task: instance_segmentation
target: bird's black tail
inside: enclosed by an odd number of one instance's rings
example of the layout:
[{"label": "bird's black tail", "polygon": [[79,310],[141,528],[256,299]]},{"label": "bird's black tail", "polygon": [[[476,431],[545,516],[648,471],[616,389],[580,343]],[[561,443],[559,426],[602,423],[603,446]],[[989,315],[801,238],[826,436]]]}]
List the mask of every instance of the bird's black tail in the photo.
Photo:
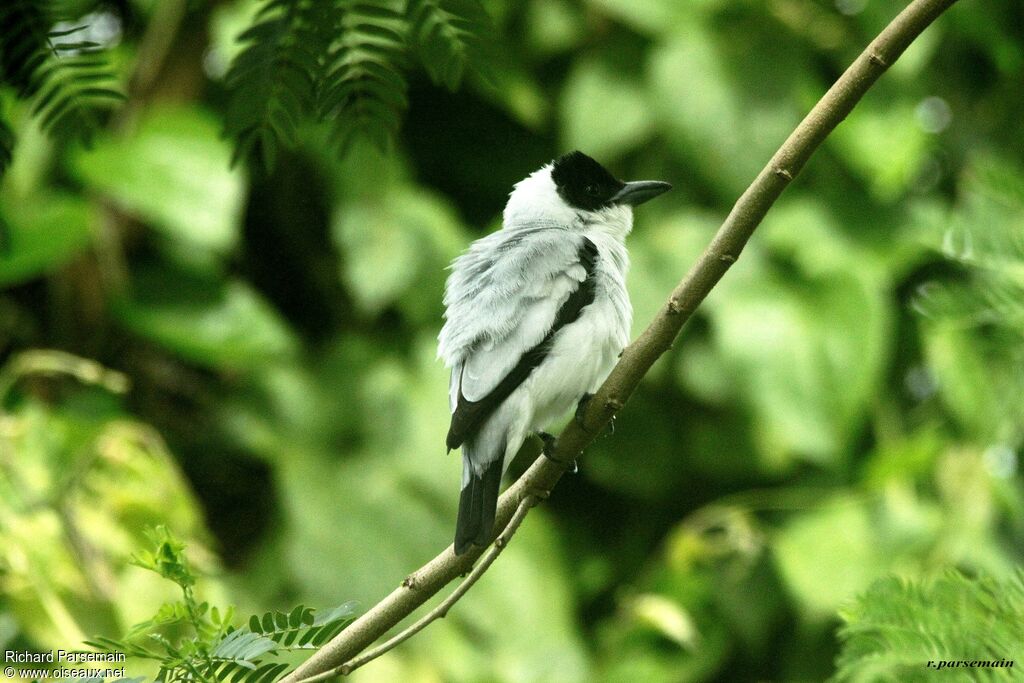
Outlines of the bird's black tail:
[{"label": "bird's black tail", "polygon": [[[465,552],[471,543],[484,547],[490,543],[494,523],[501,478],[503,471],[504,443],[501,444],[501,450],[495,454],[483,454],[475,453],[475,440],[469,440],[462,445],[465,486],[461,490],[454,546],[455,553],[459,555]],[[471,464],[474,458],[491,456],[492,460],[480,475],[476,474]]]}]

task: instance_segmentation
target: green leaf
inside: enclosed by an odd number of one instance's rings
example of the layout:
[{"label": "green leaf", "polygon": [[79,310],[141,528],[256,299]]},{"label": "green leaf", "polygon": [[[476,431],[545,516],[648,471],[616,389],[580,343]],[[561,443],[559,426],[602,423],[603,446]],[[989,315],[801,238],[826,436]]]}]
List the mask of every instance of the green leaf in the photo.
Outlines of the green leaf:
[{"label": "green leaf", "polygon": [[266,612],[261,618],[255,615],[249,618],[249,631],[236,631],[225,637],[212,656],[232,660],[244,660],[258,665],[257,658],[266,653],[284,649],[298,648],[307,649],[319,647],[343,629],[346,624],[352,620],[354,613],[354,603],[350,602],[316,614],[313,609],[297,606],[288,614],[277,611]]},{"label": "green leaf", "polygon": [[335,12],[340,11],[340,4],[314,2],[306,3],[271,0],[262,5],[251,26],[238,37],[236,43],[246,46],[234,54],[225,81],[230,93],[230,97],[225,125],[227,135],[236,140],[232,163],[250,155],[256,155],[266,168],[273,168],[278,141],[294,141],[296,124],[300,117],[313,113],[321,56],[333,38],[327,36],[336,26]]},{"label": "green leaf", "polygon": [[332,140],[342,154],[348,153],[353,142],[359,139],[369,140],[382,150],[389,150],[400,127],[402,114],[407,106],[406,82],[400,68],[405,60],[402,16],[386,0],[372,0],[346,8],[338,20],[338,36],[332,35],[327,42],[328,48],[322,58],[317,85],[317,107],[320,117],[330,123]]},{"label": "green leaf", "polygon": [[349,621],[354,616],[356,604],[353,600],[330,609],[316,612],[313,620],[310,625],[320,626],[341,621]]},{"label": "green leaf", "polygon": [[644,141],[653,131],[655,123],[644,92],[628,74],[611,68],[602,61],[591,59],[577,62],[570,73],[562,91],[560,111],[563,124],[565,149],[583,149],[598,159],[613,159]]},{"label": "green leaf", "polygon": [[297,341],[293,333],[275,310],[245,282],[239,280],[217,281],[162,267],[155,267],[139,272],[131,295],[113,302],[112,309],[115,318],[130,331],[156,342],[185,358],[200,365],[225,369],[252,369],[268,361],[289,356],[295,352]]},{"label": "green leaf", "polygon": [[241,172],[229,170],[231,153],[228,144],[220,138],[218,123],[212,116],[197,108],[176,108],[151,111],[140,123],[137,130],[124,139],[107,138],[96,144],[92,150],[82,151],[73,157],[72,167],[81,180],[90,188],[107,194],[128,211],[136,214],[165,235],[187,247],[223,253],[232,249],[238,242],[244,191]]},{"label": "green leaf", "polygon": [[628,275],[629,294],[634,308],[634,316],[632,333],[634,337],[644,329],[665,304],[668,295],[678,283],[680,278],[699,256],[721,222],[721,217],[709,211],[699,211],[691,209],[652,219],[648,214],[638,212],[635,229],[629,239],[630,258],[633,264]]},{"label": "green leaf", "polygon": [[377,313],[390,305],[398,304],[415,319],[434,319],[440,314],[438,294],[443,288],[444,268],[457,252],[462,242],[458,220],[451,208],[433,195],[404,186],[376,198],[365,198],[339,206],[333,226],[333,238],[344,256],[342,276],[360,308],[367,313]]},{"label": "green leaf", "polygon": [[[748,54],[739,56],[718,39],[718,33],[695,26],[682,37],[678,37],[654,49],[647,69],[651,107],[675,155],[705,175],[710,187],[725,201],[732,202],[750,183],[798,121],[797,111],[787,91],[792,86],[785,67],[793,60],[792,56],[779,50],[769,51],[779,76],[767,81],[753,79],[746,63],[754,52],[749,44],[743,45]],[[760,63],[765,63],[770,57],[760,56]]]},{"label": "green leaf", "polygon": [[80,198],[67,195],[36,195],[23,201],[9,203],[0,210],[0,221],[6,225],[6,248],[0,248],[0,288],[27,281],[51,271],[63,264],[88,247],[91,240],[91,225],[95,215],[89,204]]},{"label": "green leaf", "polygon": [[274,641],[260,634],[244,630],[235,630],[225,636],[212,650],[211,656],[217,659],[235,660],[241,662],[251,663],[263,655],[276,649],[277,645]]},{"label": "green leaf", "polygon": [[986,441],[1006,438],[1020,427],[1020,410],[1024,403],[1020,393],[1024,390],[1024,378],[1020,371],[1024,357],[1019,346],[1019,339],[1004,334],[976,331],[943,321],[927,321],[922,326],[922,340],[929,371],[934,374],[942,401],[954,419],[966,432]]},{"label": "green leaf", "polygon": [[730,376],[734,378],[745,403],[753,410],[755,427],[764,463],[776,467],[787,467],[794,457],[832,464],[845,450],[878,385],[884,356],[887,313],[881,294],[865,279],[842,270],[800,281],[759,272],[756,287],[751,280],[734,281],[721,292],[710,309],[715,340]]},{"label": "green leaf", "polygon": [[84,26],[68,30],[50,31],[55,23],[70,13],[81,12],[82,8],[71,10],[62,2],[40,3],[13,0],[0,6],[0,23],[3,27],[2,38],[4,81],[15,88],[18,98],[33,100],[33,113],[42,128],[52,135],[69,135],[88,143],[104,116],[123,95],[110,86],[116,81],[116,73],[108,63],[106,55],[97,43],[90,41],[62,42],[58,39],[81,30]]},{"label": "green leaf", "polygon": [[407,17],[411,35],[421,55],[423,65],[434,82],[454,90],[459,86],[467,70],[472,69],[485,73],[489,68],[490,47],[495,39],[492,21],[478,0],[409,0],[407,7]]},{"label": "green leaf", "polygon": [[680,3],[674,0],[650,0],[640,3],[629,0],[594,0],[593,5],[633,28],[644,33],[656,35],[678,31],[684,26],[688,26],[697,15],[693,10],[703,5],[718,4],[718,0],[702,0],[698,2]]},{"label": "green leaf", "polygon": [[811,617],[824,618],[832,614],[844,602],[864,589],[887,569],[887,559],[880,552],[872,522],[864,505],[848,497],[836,497],[816,510],[800,514],[778,532],[772,545],[774,557],[787,589],[804,607]]},{"label": "green leaf", "polygon": [[917,178],[929,146],[928,135],[919,124],[912,104],[870,99],[857,107],[830,137],[828,142],[869,187],[876,197],[884,201],[894,199],[904,194]]},{"label": "green leaf", "polygon": [[529,43],[533,52],[546,55],[568,51],[580,44],[586,37],[585,18],[566,0],[532,0],[528,6],[527,18]]}]

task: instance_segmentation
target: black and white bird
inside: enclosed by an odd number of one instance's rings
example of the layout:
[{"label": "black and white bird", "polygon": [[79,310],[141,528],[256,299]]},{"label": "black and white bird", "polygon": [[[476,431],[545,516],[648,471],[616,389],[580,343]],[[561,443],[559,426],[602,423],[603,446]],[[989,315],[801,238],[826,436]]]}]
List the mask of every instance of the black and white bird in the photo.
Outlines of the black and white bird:
[{"label": "black and white bird", "polygon": [[632,208],[664,192],[672,186],[660,181],[621,182],[593,159],[576,150],[541,168],[516,184],[504,210],[502,229],[478,240],[453,262],[445,291],[446,320],[439,336],[439,356],[451,369],[450,392],[451,423],[447,438],[448,450],[462,447],[463,471],[454,552],[462,554],[472,544],[487,545],[491,539],[500,482],[506,468],[529,434],[542,431],[602,384],[628,340],[632,311],[625,284],[628,257],[624,242],[632,227]]}]

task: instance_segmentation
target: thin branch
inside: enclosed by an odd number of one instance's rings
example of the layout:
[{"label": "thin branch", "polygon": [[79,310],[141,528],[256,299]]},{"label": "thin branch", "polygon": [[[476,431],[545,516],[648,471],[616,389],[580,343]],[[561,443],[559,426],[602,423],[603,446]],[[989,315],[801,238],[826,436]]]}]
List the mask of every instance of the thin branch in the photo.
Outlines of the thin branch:
[{"label": "thin branch", "polygon": [[433,609],[413,624],[380,645],[331,670],[304,679],[299,683],[313,683],[326,680],[335,675],[347,676],[360,667],[379,657],[411,637],[439,618],[444,618],[459,599],[479,580],[508,544],[520,526],[530,509],[540,502],[540,496],[531,494],[522,499],[508,524],[495,540],[479,563],[453,592]]},{"label": "thin branch", "polygon": [[20,352],[12,358],[0,370],[0,409],[19,380],[32,375],[55,376],[69,376],[85,384],[99,386],[112,393],[121,394],[127,392],[129,385],[127,376],[120,372],[109,369],[92,360],[80,357],[64,351],[53,349],[40,349]]},{"label": "thin branch", "polygon": [[[686,321],[740,255],[749,238],[777,198],[793,180],[825,138],[842,121],[885,70],[895,62],[915,38],[957,0],[915,0],[894,19],[841,76],[792,133],[736,203],[708,247],[673,292],[663,308],[636,341],[625,349],[618,363],[589,404],[584,421],[585,429],[572,420],[559,437],[553,459],[539,458],[500,498],[495,528],[505,528],[527,495],[549,492],[565,471],[564,463],[579,459],[584,449],[623,406],[654,362],[668,350]],[[281,682],[296,683],[316,674],[334,670],[357,655],[459,575],[466,573],[484,550],[478,547],[458,557],[451,546],[407,578],[403,585],[380,601]]]},{"label": "thin branch", "polygon": [[143,108],[158,88],[158,78],[165,67],[188,11],[187,0],[165,0],[156,5],[152,16],[138,45],[134,69],[128,81],[128,102],[117,112],[110,126],[118,131],[133,128]]}]

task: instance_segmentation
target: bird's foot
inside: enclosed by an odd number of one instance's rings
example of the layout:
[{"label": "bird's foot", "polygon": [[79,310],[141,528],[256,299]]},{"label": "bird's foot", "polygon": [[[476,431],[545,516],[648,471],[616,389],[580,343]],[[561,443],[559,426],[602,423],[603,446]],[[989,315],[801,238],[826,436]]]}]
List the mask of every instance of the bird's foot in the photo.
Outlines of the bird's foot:
[{"label": "bird's foot", "polygon": [[575,413],[575,420],[578,426],[585,431],[589,432],[585,424],[585,418],[588,407],[594,395],[590,393],[584,393],[578,403]]},{"label": "bird's foot", "polygon": [[[586,413],[590,403],[594,395],[590,393],[584,393],[577,406],[575,413],[575,420],[578,426],[586,432],[591,434],[591,430],[586,427],[585,420]],[[614,414],[610,419],[608,425],[608,435],[613,435],[615,432],[615,423],[616,417]]]},{"label": "bird's foot", "polygon": [[550,460],[571,470],[574,474],[578,472],[578,465],[574,459],[571,463],[567,463],[559,459],[554,456],[558,442],[556,437],[546,432],[538,432],[537,435],[544,443],[542,454]]},{"label": "bird's foot", "polygon": [[557,438],[548,432],[541,431],[536,434],[543,442],[543,454],[550,458],[557,446]]}]

